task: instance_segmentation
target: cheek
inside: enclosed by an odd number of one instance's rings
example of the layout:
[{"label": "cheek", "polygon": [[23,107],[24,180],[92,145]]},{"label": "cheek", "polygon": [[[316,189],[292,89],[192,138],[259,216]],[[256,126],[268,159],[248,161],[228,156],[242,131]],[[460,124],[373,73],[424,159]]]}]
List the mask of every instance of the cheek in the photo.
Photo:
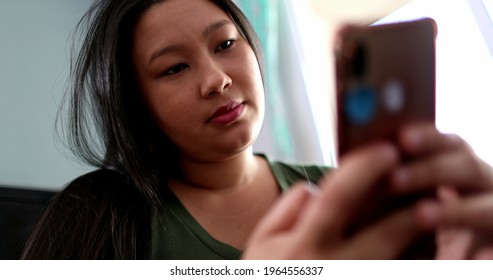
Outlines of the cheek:
[{"label": "cheek", "polygon": [[[263,97],[264,93],[263,81],[262,78],[260,68],[253,50],[249,49],[244,54],[245,59],[241,61],[236,69],[241,70],[237,72],[237,76],[242,80],[249,85],[251,92]],[[246,72],[249,75],[245,75]]]},{"label": "cheek", "polygon": [[253,57],[250,64],[251,69],[250,73],[253,73],[250,77],[255,88],[256,88],[260,95],[264,96],[264,86],[259,64],[258,63],[255,56],[253,56]]},{"label": "cheek", "polygon": [[260,73],[260,69],[258,68],[258,64],[254,64],[256,65],[252,65],[253,69],[252,74],[249,78],[250,78],[250,82],[252,86],[252,91],[254,95],[254,97],[257,101],[260,112],[259,112],[263,117],[263,113],[265,105],[265,94],[263,82],[262,77]]},{"label": "cheek", "polygon": [[189,103],[190,98],[186,98],[186,94],[180,93],[183,97],[182,99],[177,96],[164,95],[163,91],[155,91],[159,93],[154,93],[147,96],[146,100],[147,106],[151,112],[157,124],[165,131],[171,129],[178,126],[183,123],[190,123],[191,119],[192,112],[190,110],[191,107]]},{"label": "cheek", "polygon": [[172,102],[166,101],[157,103],[154,107],[154,113],[156,120],[161,127],[166,128],[173,127],[180,123],[183,123],[188,121],[190,114],[187,110],[189,110],[189,108],[180,102]]}]

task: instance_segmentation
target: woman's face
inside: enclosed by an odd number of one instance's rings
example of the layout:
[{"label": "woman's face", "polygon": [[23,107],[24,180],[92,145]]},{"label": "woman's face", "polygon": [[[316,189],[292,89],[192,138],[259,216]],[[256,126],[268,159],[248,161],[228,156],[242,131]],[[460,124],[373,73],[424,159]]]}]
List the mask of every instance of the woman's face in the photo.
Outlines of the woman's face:
[{"label": "woman's face", "polygon": [[212,2],[205,0],[167,0],[148,9],[138,21],[133,38],[132,57],[141,92],[148,107],[161,129],[177,147],[181,155],[190,159],[204,161],[223,159],[245,150],[253,143],[259,133],[264,113],[264,91],[259,66],[252,48],[242,36],[228,15]]}]

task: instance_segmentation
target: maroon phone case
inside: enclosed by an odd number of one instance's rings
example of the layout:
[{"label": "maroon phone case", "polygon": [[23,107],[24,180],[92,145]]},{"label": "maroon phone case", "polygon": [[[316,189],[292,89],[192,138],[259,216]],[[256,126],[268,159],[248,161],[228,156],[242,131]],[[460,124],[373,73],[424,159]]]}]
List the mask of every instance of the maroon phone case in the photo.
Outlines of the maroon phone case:
[{"label": "maroon phone case", "polygon": [[[420,20],[367,27],[347,26],[339,32],[335,50],[336,58],[337,107],[338,152],[339,158],[353,149],[380,139],[387,139],[392,141],[397,130],[402,126],[410,123],[435,121],[435,43],[437,28],[433,19],[425,18]],[[431,193],[418,193],[399,197],[387,192],[385,187],[386,181],[383,177],[381,182],[360,206],[356,211],[352,224],[347,230],[348,235],[354,234],[367,225],[413,203],[424,196],[429,196]],[[432,233],[417,239],[399,258],[408,259],[428,259],[434,257],[434,237]]]},{"label": "maroon phone case", "polygon": [[[437,30],[435,20],[428,18],[413,21],[365,27],[348,26],[342,29],[339,34],[335,52],[336,58],[338,153],[339,157],[354,148],[382,138],[392,138],[396,130],[403,125],[414,122],[435,122],[435,41]],[[347,102],[348,96],[354,88],[362,85],[374,89],[374,110],[370,120],[364,123],[353,120],[348,115]],[[397,111],[387,108],[389,101],[396,96],[389,96],[387,89],[397,83],[400,87],[401,93],[400,107]],[[351,110],[358,115],[359,106],[353,104]]]}]

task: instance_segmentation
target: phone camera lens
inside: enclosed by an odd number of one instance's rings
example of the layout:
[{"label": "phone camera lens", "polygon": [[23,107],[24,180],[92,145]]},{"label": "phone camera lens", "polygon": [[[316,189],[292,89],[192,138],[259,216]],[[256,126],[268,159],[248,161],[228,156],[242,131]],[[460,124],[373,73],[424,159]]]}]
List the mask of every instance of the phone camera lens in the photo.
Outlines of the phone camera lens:
[{"label": "phone camera lens", "polygon": [[362,43],[356,42],[355,45],[354,56],[352,62],[353,74],[357,77],[362,77],[366,71],[367,63],[366,59],[367,55],[366,50]]}]

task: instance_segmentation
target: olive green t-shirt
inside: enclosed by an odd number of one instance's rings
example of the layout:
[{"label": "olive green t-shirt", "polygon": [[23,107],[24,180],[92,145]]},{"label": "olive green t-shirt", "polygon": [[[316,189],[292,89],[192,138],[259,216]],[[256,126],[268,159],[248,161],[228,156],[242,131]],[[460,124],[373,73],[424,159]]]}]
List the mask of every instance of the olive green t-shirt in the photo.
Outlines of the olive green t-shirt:
[{"label": "olive green t-shirt", "polygon": [[[165,194],[164,201],[165,208],[155,214],[152,221],[152,259],[167,259],[182,260],[191,259],[195,260],[212,259],[220,260],[223,259],[239,259],[241,251],[229,245],[219,241],[214,238],[203,228],[200,225],[171,191],[167,190]],[[271,161],[263,155],[259,155],[266,159],[277,182],[282,192],[286,191],[294,182],[308,179],[312,182],[317,183],[322,176],[330,168],[326,167],[312,165],[306,166]]]}]

